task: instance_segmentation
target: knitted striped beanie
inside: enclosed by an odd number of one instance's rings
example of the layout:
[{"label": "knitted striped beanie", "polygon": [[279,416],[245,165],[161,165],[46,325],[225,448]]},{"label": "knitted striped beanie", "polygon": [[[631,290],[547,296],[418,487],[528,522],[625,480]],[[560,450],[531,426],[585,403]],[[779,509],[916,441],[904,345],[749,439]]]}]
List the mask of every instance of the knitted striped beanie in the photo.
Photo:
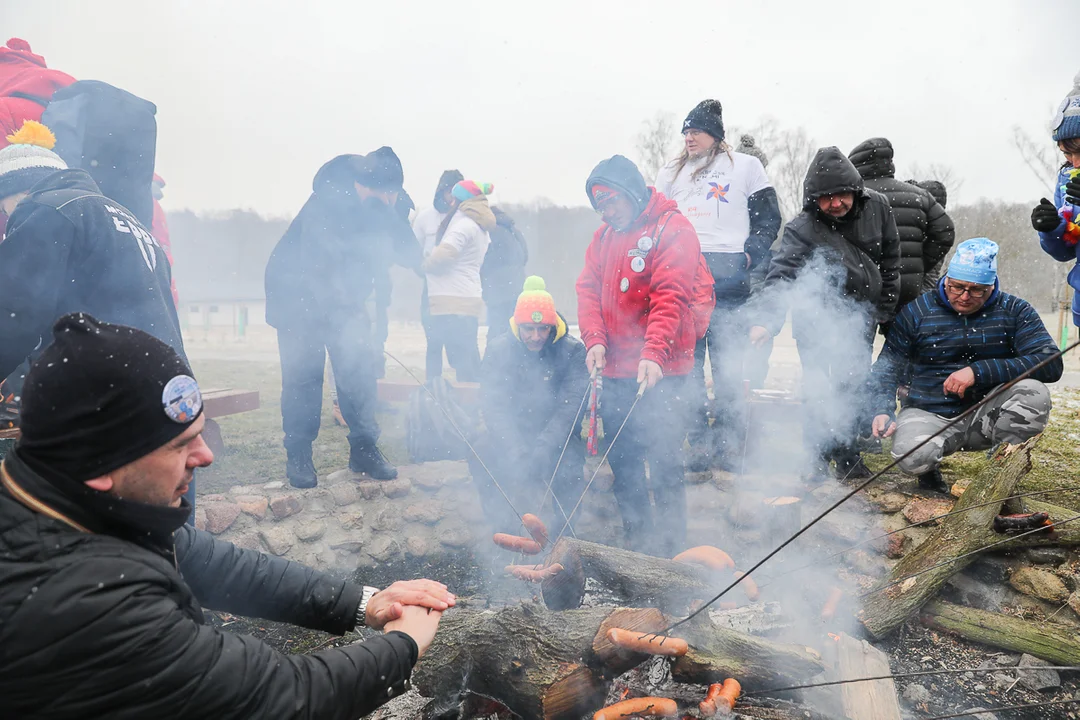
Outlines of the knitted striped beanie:
[{"label": "knitted striped beanie", "polygon": [[472,198],[489,195],[493,192],[493,184],[489,183],[477,183],[471,180],[464,180],[455,184],[452,191],[452,195],[460,202],[464,202]]},{"label": "knitted striped beanie", "polygon": [[556,326],[558,322],[555,304],[553,298],[546,290],[546,284],[540,276],[530,276],[524,282],[523,291],[518,298],[513,316],[515,323],[519,326],[525,324],[542,324]]},{"label": "knitted striped beanie", "polygon": [[44,124],[31,120],[26,120],[18,131],[6,137],[10,145],[0,150],[0,199],[27,191],[46,177],[60,170],[68,169],[66,163],[52,151],[56,141],[55,136]]}]

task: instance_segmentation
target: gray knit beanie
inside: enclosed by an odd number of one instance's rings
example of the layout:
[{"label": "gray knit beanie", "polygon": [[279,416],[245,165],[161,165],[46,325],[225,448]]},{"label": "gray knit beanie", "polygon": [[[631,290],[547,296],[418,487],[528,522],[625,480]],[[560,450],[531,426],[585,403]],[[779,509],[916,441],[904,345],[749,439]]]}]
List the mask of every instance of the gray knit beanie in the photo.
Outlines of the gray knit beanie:
[{"label": "gray knit beanie", "polygon": [[760,161],[763,167],[767,167],[768,163],[768,158],[766,153],[759,147],[756,144],[755,138],[749,134],[743,134],[740,138],[739,146],[734,151],[755,157]]},{"label": "gray knit beanie", "polygon": [[0,149],[0,199],[27,191],[46,177],[60,170],[68,169],[66,163],[50,149],[55,145],[55,137],[47,127],[35,121],[27,120],[19,130],[6,138],[10,145]]}]

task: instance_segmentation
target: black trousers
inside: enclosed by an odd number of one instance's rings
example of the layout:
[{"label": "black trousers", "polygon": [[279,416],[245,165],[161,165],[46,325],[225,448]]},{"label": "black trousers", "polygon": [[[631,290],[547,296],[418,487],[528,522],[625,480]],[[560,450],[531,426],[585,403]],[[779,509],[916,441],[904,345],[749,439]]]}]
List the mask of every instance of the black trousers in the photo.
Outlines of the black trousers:
[{"label": "black trousers", "polygon": [[868,380],[872,362],[873,336],[872,330],[864,334],[855,333],[842,343],[822,341],[821,335],[806,333],[796,338],[803,372],[802,382],[804,402],[803,425],[803,439],[806,450],[826,460],[857,452],[856,441],[860,428],[869,426],[868,411]]},{"label": "black trousers", "polygon": [[317,327],[277,331],[282,375],[282,423],[286,449],[309,450],[320,429],[325,364],[327,351],[333,368],[340,410],[349,428],[349,442],[352,447],[374,447],[380,433],[375,414],[377,397],[377,356],[368,319],[363,317],[352,319],[337,327]]},{"label": "black trousers", "polygon": [[457,381],[466,382],[479,382],[481,361],[478,346],[478,333],[479,323],[477,317],[466,315],[428,315],[425,327],[427,338],[426,365],[426,379],[442,376],[442,356],[444,347],[449,364],[455,369]]},{"label": "black trousers", "polygon": [[[544,494],[552,477],[561,447],[553,450],[550,456],[537,457],[526,448],[505,448],[491,435],[485,434],[473,441],[473,446],[519,513],[537,513],[545,523],[552,537],[559,533],[580,497],[583,488],[584,444],[579,435],[571,438],[551,485],[554,497],[544,501]],[[485,516],[496,532],[523,534],[519,519],[475,456],[469,454],[469,466]]]},{"label": "black trousers", "polygon": [[487,337],[488,341],[503,334],[510,332],[510,321],[516,307],[517,296],[509,298],[492,298],[485,300],[487,311],[487,320],[488,328]]},{"label": "black trousers", "polygon": [[[691,375],[693,384],[691,393],[696,410],[691,416],[688,440],[692,446],[732,458],[741,454],[745,434],[746,408],[744,385],[744,361],[747,355],[749,329],[742,306],[718,306],[712,312],[708,331],[695,345],[695,363]],[[708,400],[705,386],[704,365],[707,351],[710,359],[715,400],[713,404],[714,420],[710,427],[707,414]]]},{"label": "black trousers", "polygon": [[[670,558],[685,548],[687,514],[682,443],[686,433],[686,419],[689,413],[687,376],[670,376],[663,379],[651,390],[647,390],[627,420],[638,389],[636,379],[604,379],[600,408],[606,442],[611,443],[624,420],[626,425],[610,449],[608,460],[614,475],[614,493],[622,516],[627,547],[633,550]],[[646,460],[650,471],[646,479]],[[652,502],[649,493],[650,484],[652,489]]]}]

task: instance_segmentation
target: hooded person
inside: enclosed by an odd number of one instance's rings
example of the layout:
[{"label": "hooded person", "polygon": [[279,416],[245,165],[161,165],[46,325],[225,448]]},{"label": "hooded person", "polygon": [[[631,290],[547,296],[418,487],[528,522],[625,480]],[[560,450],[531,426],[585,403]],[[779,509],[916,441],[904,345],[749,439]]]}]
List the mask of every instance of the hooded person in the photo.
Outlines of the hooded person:
[{"label": "hooded person", "polygon": [[[597,164],[585,184],[586,195],[603,220],[586,251],[585,264],[577,282],[579,332],[587,350],[587,370],[603,373],[602,419],[612,438],[621,429],[607,456],[614,475],[614,492],[622,515],[625,541],[630,548],[670,558],[683,549],[686,538],[686,502],[682,448],[689,411],[685,385],[694,365],[694,347],[699,336],[694,317],[695,282],[701,261],[700,245],[693,225],[663,193],[647,185],[635,164],[619,154]],[[649,466],[650,482],[646,482],[645,461]]]},{"label": "hooded person", "polygon": [[1068,275],[1068,284],[1073,288],[1072,309],[1074,324],[1080,326],[1080,72],[1073,80],[1073,88],[1061,103],[1051,123],[1052,138],[1063,154],[1065,160],[1059,170],[1054,185],[1053,201],[1042,198],[1031,214],[1032,227],[1038,232],[1042,249],[1057,261],[1074,263]]},{"label": "hooded person", "polygon": [[[152,187],[153,209],[152,234],[165,253],[171,268],[173,261],[171,243],[166,214],[159,201],[164,197],[163,188],[167,185],[161,176],[155,173],[153,177]],[[179,309],[179,297],[174,278],[172,278],[170,289],[174,302]]]},{"label": "hooded person", "polygon": [[103,196],[88,172],[69,168],[51,149],[55,140],[49,128],[30,120],[8,138],[9,145],[0,150],[0,208],[9,218],[6,236],[0,247],[0,338],[0,377],[8,377],[47,337],[55,320],[68,312],[89,312],[103,320],[136,327],[157,337],[183,355],[183,346],[177,313],[170,293],[171,271],[166,254],[155,239],[126,208]]},{"label": "hooded person", "polygon": [[818,149],[805,177],[803,211],[787,224],[764,281],[751,302],[751,342],[759,346],[781,330],[789,307],[803,371],[804,441],[813,458],[807,476],[814,481],[826,476],[829,460],[835,460],[837,476],[850,479],[870,476],[855,445],[865,402],[864,396],[876,326],[893,320],[899,289],[899,236],[887,198],[866,187],[857,169],[835,146]]},{"label": "hooded person", "polygon": [[480,272],[490,241],[489,233],[496,228],[496,220],[486,198],[493,190],[492,184],[463,180],[453,185],[449,210],[441,222],[434,241],[434,246],[422,263],[428,291],[429,377],[441,376],[441,349],[438,358],[438,373],[432,366],[431,345],[445,349],[448,361],[455,371],[457,380],[463,382],[479,382],[481,360],[478,345],[479,319],[483,311],[483,290]]},{"label": "hooded person", "polygon": [[[412,667],[432,639],[441,615],[455,600],[443,585],[425,580],[397,583],[383,590],[336,579],[295,562],[239,547],[184,524],[190,508],[182,496],[195,468],[209,465],[214,457],[201,435],[205,422],[202,394],[187,362],[171,347],[139,329],[109,324],[81,313],[62,316],[52,329],[52,342],[31,367],[24,396],[22,436],[0,467],[0,688],[5,716],[44,718],[107,717],[119,720],[142,718],[357,718],[408,689]],[[364,625],[387,632],[361,642],[308,654],[283,654],[262,641],[208,625],[202,607],[292,624],[341,635]]]},{"label": "hooded person", "polygon": [[[465,179],[461,172],[455,169],[444,170],[441,175],[434,194],[433,205],[417,212],[412,224],[413,231],[425,260],[434,250],[439,229],[449,211],[453,201],[452,190],[457,183]],[[432,334],[430,321],[428,284],[425,278],[421,299],[421,320],[424,328],[426,341],[425,373],[428,380],[441,376],[443,367],[443,349],[439,336]]]},{"label": "hooded person", "polygon": [[392,263],[417,268],[420,253],[408,223],[396,209],[402,189],[403,175],[401,164],[391,148],[385,146],[366,155],[341,155],[324,164],[315,177],[311,195],[271,254],[265,272],[266,322],[277,330],[282,372],[282,420],[287,457],[286,472],[293,487],[312,488],[318,483],[311,449],[320,427],[326,354],[330,355],[341,413],[349,428],[350,470],[381,480],[395,479],[397,472],[378,449],[379,426],[376,419],[377,379],[381,362],[375,327],[365,305],[380,284],[387,284]]},{"label": "hooded person", "polygon": [[[908,180],[907,182],[917,186],[928,192],[940,206],[943,210],[947,208],[947,190],[944,184],[937,180],[926,180],[922,181]],[[941,276],[945,258],[944,256],[924,273],[923,288],[924,292],[935,289]]]},{"label": "hooded person", "polygon": [[930,192],[916,185],[895,179],[894,148],[887,138],[871,138],[861,143],[850,152],[849,158],[865,181],[865,186],[886,196],[892,209],[900,239],[900,290],[898,304],[898,310],[923,293],[927,274],[940,266],[955,240],[955,232],[952,220]]},{"label": "hooded person", "polygon": [[[655,189],[677,203],[680,211],[693,225],[713,281],[716,302],[707,333],[696,343],[693,388],[699,410],[688,433],[693,453],[688,464],[691,470],[703,471],[712,466],[728,470],[740,468],[745,423],[744,360],[748,349],[746,317],[742,307],[750,296],[752,272],[768,261],[770,248],[780,230],[781,218],[777,195],[758,156],[733,151],[726,142],[720,102],[706,99],[691,110],[682,124],[685,146],[680,156],[659,170]],[[710,426],[705,378],[706,355],[709,359],[715,398],[713,420]]]},{"label": "hooded person", "polygon": [[[941,458],[960,451],[985,450],[1003,442],[1018,444],[1040,433],[1050,420],[1051,396],[1046,384],[1060,380],[1064,368],[1060,357],[989,401],[974,413],[916,450],[916,446],[982,399],[1058,352],[1037,311],[1025,300],[1001,291],[997,275],[998,244],[986,238],[974,238],[959,244],[938,287],[904,307],[893,322],[872,373],[876,402],[872,431],[874,437],[893,437],[892,455],[895,459],[915,451],[899,463],[902,471],[918,475],[920,487],[948,494],[949,488],[940,471]],[[900,413],[895,413],[897,388],[906,373],[910,375],[910,388]]]},{"label": "hooded person", "polygon": [[[571,335],[541,277],[531,276],[525,280],[509,324],[509,332],[489,340],[483,362],[480,383],[480,407],[483,426],[475,447],[512,501],[523,512],[539,511],[549,528],[559,529],[578,500],[583,486],[584,445],[580,432],[571,432],[581,424],[582,398],[589,384],[583,343]],[[468,460],[485,514],[495,530],[516,533],[518,520],[509,505],[494,486],[493,481],[474,456]],[[542,507],[549,481],[553,497],[550,510]]]},{"label": "hooded person", "polygon": [[489,234],[491,240],[481,268],[481,279],[488,326],[487,338],[489,342],[493,338],[510,331],[510,322],[513,317],[519,291],[525,279],[525,269],[528,259],[528,250],[525,238],[510,215],[494,205],[492,211],[496,220],[496,226]]}]

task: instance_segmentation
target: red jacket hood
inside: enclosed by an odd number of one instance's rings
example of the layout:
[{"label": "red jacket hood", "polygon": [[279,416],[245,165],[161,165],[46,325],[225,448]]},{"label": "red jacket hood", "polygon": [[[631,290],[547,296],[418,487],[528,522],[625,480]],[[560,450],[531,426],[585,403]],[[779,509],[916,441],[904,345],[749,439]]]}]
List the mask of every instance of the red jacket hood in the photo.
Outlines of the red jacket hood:
[{"label": "red jacket hood", "polygon": [[[65,73],[47,68],[44,58],[32,52],[28,43],[18,38],[11,38],[5,47],[0,47],[0,149],[8,144],[5,137],[18,129],[26,119],[39,120],[44,109],[43,103],[51,99],[55,91],[74,83],[75,79]],[[36,99],[15,96],[11,93],[21,93]]]},{"label": "red jacket hood", "polygon": [[0,63],[9,63],[20,64],[31,63],[42,68],[47,68],[45,58],[32,52],[29,43],[19,38],[12,38],[7,41],[6,47],[0,47]]}]

